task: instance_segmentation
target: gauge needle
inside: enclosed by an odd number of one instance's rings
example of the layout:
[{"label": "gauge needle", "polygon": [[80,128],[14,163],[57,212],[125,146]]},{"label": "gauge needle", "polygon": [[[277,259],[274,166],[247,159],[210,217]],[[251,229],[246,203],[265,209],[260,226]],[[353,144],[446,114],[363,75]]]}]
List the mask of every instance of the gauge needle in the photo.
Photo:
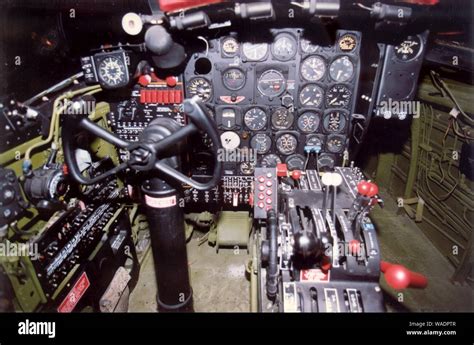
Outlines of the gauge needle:
[{"label": "gauge needle", "polygon": [[336,98],[335,98],[328,103],[331,105],[338,99]]},{"label": "gauge needle", "polygon": [[302,103],[305,104],[312,98],[309,97],[305,99]]},{"label": "gauge needle", "polygon": [[343,71],[339,70],[337,75],[336,79],[339,79],[342,72]]}]

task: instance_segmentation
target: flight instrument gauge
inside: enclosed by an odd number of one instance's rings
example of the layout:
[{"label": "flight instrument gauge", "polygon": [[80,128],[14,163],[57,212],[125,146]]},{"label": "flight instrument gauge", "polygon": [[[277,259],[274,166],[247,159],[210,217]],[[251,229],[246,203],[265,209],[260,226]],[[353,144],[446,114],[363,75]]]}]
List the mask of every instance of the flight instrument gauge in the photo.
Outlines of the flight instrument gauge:
[{"label": "flight instrument gauge", "polygon": [[124,86],[129,83],[129,78],[128,69],[125,60],[124,53],[113,53],[105,55],[96,55],[95,58],[97,72],[99,81],[101,85],[105,88],[109,89],[113,89],[118,88]]},{"label": "flight instrument gauge", "polygon": [[253,43],[247,42],[243,44],[242,48],[243,54],[246,59],[250,61],[259,61],[263,60],[266,56],[268,52],[268,44],[266,43]]},{"label": "flight instrument gauge", "polygon": [[352,61],[346,56],[341,56],[343,57],[338,58],[332,62],[329,69],[329,73],[331,77],[334,81],[341,82],[345,82],[349,80],[353,77],[354,71],[354,65]]},{"label": "flight instrument gauge", "polygon": [[267,123],[267,116],[264,110],[258,107],[255,107],[250,109],[245,113],[244,118],[244,122],[247,127],[251,130],[254,131],[258,131],[264,129]]},{"label": "flight instrument gauge", "polygon": [[418,57],[422,50],[422,42],[419,36],[410,36],[394,48],[395,55],[398,60],[405,62],[411,61]]},{"label": "flight instrument gauge", "polygon": [[289,60],[295,56],[297,49],[297,44],[295,40],[291,35],[287,34],[281,34],[276,37],[274,44],[272,46],[272,53],[275,58],[279,60],[285,61]]},{"label": "flight instrument gauge", "polygon": [[283,134],[278,138],[276,142],[276,146],[279,152],[284,155],[288,155],[292,154],[296,151],[298,142],[296,137],[294,135],[290,134]]},{"label": "flight instrument gauge", "polygon": [[310,40],[306,39],[301,39],[300,43],[302,51],[307,54],[315,53],[317,51],[318,47],[318,45],[316,45],[312,44]]},{"label": "flight instrument gauge", "polygon": [[222,51],[225,56],[231,57],[235,56],[238,52],[239,48],[239,44],[235,38],[233,37],[226,37],[222,42]]},{"label": "flight instrument gauge", "polygon": [[324,171],[332,169],[335,165],[335,160],[333,156],[328,154],[323,154],[319,157],[318,162],[318,166],[320,170]]},{"label": "flight instrument gauge", "polygon": [[313,112],[305,112],[305,113],[301,115],[298,119],[297,126],[300,131],[304,133],[311,133],[315,132],[318,128],[319,127],[320,119],[318,114]]},{"label": "flight instrument gauge", "polygon": [[197,96],[199,97],[201,101],[205,102],[209,101],[212,97],[213,91],[212,87],[209,81],[201,77],[197,77],[190,80],[187,86],[187,90],[188,94],[190,97]]},{"label": "flight instrument gauge", "polygon": [[240,145],[241,140],[238,134],[232,131],[226,131],[228,132],[223,132],[220,137],[222,146],[225,150],[233,150],[237,149]]},{"label": "flight instrument gauge", "polygon": [[354,35],[350,34],[345,34],[347,35],[342,36],[339,41],[339,47],[341,51],[346,52],[352,52],[356,47],[357,43],[356,38]]},{"label": "flight instrument gauge", "polygon": [[299,100],[302,106],[320,107],[323,101],[324,95],[322,88],[315,84],[308,84],[301,90],[299,96]]},{"label": "flight instrument gauge", "polygon": [[339,133],[343,131],[346,127],[347,120],[346,116],[344,112],[339,110],[335,110],[328,113],[324,116],[323,122],[323,126],[326,132],[331,133]]},{"label": "flight instrument gauge", "polygon": [[255,163],[253,162],[242,162],[240,165],[240,170],[242,174],[246,175],[250,175],[254,173],[255,167]]},{"label": "flight instrument gauge", "polygon": [[295,170],[304,170],[305,164],[305,159],[302,155],[296,154],[288,157],[287,158],[285,161],[285,162],[287,165],[288,170],[292,171]]},{"label": "flight instrument gauge", "polygon": [[250,144],[251,148],[257,151],[258,154],[264,154],[268,152],[270,150],[272,143],[271,138],[266,134],[260,133],[258,134],[257,134],[251,139]]},{"label": "flight instrument gauge", "polygon": [[351,99],[351,92],[346,85],[334,85],[327,91],[326,96],[326,108],[346,108],[349,106]]},{"label": "flight instrument gauge", "polygon": [[278,107],[280,108],[275,109],[271,117],[272,126],[276,129],[289,129],[292,125],[294,121],[294,114],[289,109],[282,107]]},{"label": "flight instrument gauge", "polygon": [[269,97],[277,97],[285,91],[286,87],[286,80],[282,73],[274,69],[270,69],[262,73],[258,80],[257,84],[257,88],[262,95]]},{"label": "flight instrument gauge", "polygon": [[227,89],[235,91],[240,89],[244,86],[246,81],[246,77],[243,71],[237,68],[231,68],[224,71],[222,79],[223,79],[223,83],[224,85]]},{"label": "flight instrument gauge", "polygon": [[277,166],[277,164],[281,164],[282,162],[282,161],[278,155],[274,154],[268,154],[262,158],[261,164],[263,168],[264,167],[273,168]]},{"label": "flight instrument gauge", "polygon": [[317,56],[313,56],[306,58],[303,62],[301,66],[301,74],[303,78],[308,81],[317,81],[321,80],[324,76],[326,71],[326,65],[324,61],[321,57]]},{"label": "flight instrument gauge", "polygon": [[332,135],[327,138],[326,146],[328,151],[334,153],[339,153],[343,151],[345,142],[345,137],[338,135]]}]

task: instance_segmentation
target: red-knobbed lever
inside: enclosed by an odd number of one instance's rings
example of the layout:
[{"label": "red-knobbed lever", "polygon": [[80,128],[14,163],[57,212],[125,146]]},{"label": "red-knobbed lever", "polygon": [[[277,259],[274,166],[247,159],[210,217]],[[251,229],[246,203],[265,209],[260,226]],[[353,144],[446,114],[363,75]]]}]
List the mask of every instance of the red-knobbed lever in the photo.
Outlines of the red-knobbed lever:
[{"label": "red-knobbed lever", "polygon": [[371,182],[363,180],[358,183],[357,187],[358,193],[364,196],[369,197],[373,197],[378,194],[379,190],[377,185]]},{"label": "red-knobbed lever", "polygon": [[402,265],[389,263],[385,261],[381,261],[380,267],[382,272],[385,274],[385,278],[388,284],[393,288],[397,290],[401,290],[407,288],[416,288],[423,289],[427,287],[428,281],[426,277],[422,274],[411,271]]}]

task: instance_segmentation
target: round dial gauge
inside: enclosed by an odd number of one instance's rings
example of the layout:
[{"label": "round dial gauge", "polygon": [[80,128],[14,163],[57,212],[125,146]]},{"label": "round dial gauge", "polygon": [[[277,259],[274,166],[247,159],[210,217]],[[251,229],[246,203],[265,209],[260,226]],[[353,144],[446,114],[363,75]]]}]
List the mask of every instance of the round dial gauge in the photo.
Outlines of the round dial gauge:
[{"label": "round dial gauge", "polygon": [[277,139],[276,144],[277,148],[280,153],[284,155],[288,155],[292,154],[296,151],[297,147],[297,140],[295,136],[291,134],[283,134]]},{"label": "round dial gauge", "polygon": [[111,87],[124,83],[127,79],[126,72],[127,69],[124,63],[124,61],[116,56],[108,56],[99,63],[98,70],[99,78],[107,85]]},{"label": "round dial gauge", "polygon": [[422,42],[419,36],[410,36],[394,48],[396,59],[403,61],[409,61],[413,60],[418,57],[422,49]]},{"label": "round dial gauge", "polygon": [[320,120],[319,115],[313,112],[307,112],[303,114],[298,118],[298,120],[297,125],[299,130],[302,132],[307,133],[312,133],[316,131],[318,129]]},{"label": "round dial gauge", "polygon": [[267,121],[267,116],[265,112],[265,111],[260,108],[256,107],[250,109],[245,113],[244,118],[244,122],[247,127],[251,130],[253,131],[257,131],[261,130],[266,127]]},{"label": "round dial gauge", "polygon": [[306,39],[301,39],[300,43],[301,45],[301,49],[304,53],[309,54],[314,53],[317,51],[318,47],[317,45],[312,44],[310,40]]},{"label": "round dial gauge", "polygon": [[339,133],[343,131],[346,127],[347,119],[345,113],[341,111],[335,110],[336,111],[332,111],[324,116],[323,123],[324,128],[327,132],[332,133]]},{"label": "round dial gauge", "polygon": [[260,134],[257,134],[251,139],[250,144],[251,148],[252,148],[257,151],[258,154],[263,154],[267,153],[270,149],[272,144],[271,138],[267,135],[262,133],[258,133]]},{"label": "round dial gauge", "polygon": [[329,71],[330,75],[332,79],[339,82],[343,82],[347,81],[351,79],[354,73],[354,66],[351,60],[347,56],[343,56],[333,61],[330,66]]},{"label": "round dial gauge", "polygon": [[247,42],[245,43],[244,43],[242,48],[243,54],[247,60],[254,61],[258,61],[263,60],[266,56],[268,52],[268,44],[266,43],[253,43]]},{"label": "round dial gauge", "polygon": [[261,163],[262,167],[266,167],[273,168],[277,166],[277,164],[283,163],[282,162],[282,161],[278,155],[274,154],[270,154],[263,157]]},{"label": "round dial gauge", "polygon": [[328,151],[334,153],[339,153],[343,151],[345,142],[345,137],[340,136],[336,135],[332,135],[327,138],[326,146]]},{"label": "round dial gauge", "polygon": [[286,82],[285,78],[282,73],[274,69],[270,69],[262,73],[258,80],[257,87],[260,93],[266,96],[271,97],[277,97],[285,91],[286,86]]},{"label": "round dial gauge", "polygon": [[238,53],[239,45],[239,44],[235,38],[231,37],[226,37],[222,42],[222,50],[225,56],[233,56],[237,54]]},{"label": "round dial gauge", "polygon": [[275,129],[286,129],[290,128],[293,123],[294,119],[294,115],[292,111],[291,113],[287,108],[282,107],[275,109],[275,110],[272,115],[271,119],[272,125]]},{"label": "round dial gauge", "polygon": [[350,52],[354,50],[356,46],[357,43],[356,38],[354,35],[350,34],[345,34],[347,35],[342,36],[339,41],[339,47],[341,51],[346,52]]},{"label": "round dial gauge", "polygon": [[306,58],[303,62],[301,66],[301,74],[303,78],[308,81],[318,81],[322,79],[325,74],[326,70],[326,65],[324,61],[321,57],[317,56],[313,56]]},{"label": "round dial gauge", "polygon": [[349,106],[351,98],[351,91],[344,85],[335,85],[329,89],[326,94],[326,107],[331,108],[346,108]]},{"label": "round dial gauge", "polygon": [[285,162],[287,165],[288,170],[292,171],[295,170],[304,170],[305,163],[305,159],[302,155],[296,154],[288,157],[285,161]]},{"label": "round dial gauge", "polygon": [[276,59],[286,61],[292,58],[296,53],[297,48],[297,44],[295,40],[291,35],[287,34],[282,34],[277,36],[273,45],[272,46],[272,54]]},{"label": "round dial gauge", "polygon": [[312,136],[308,136],[306,142],[306,146],[317,146],[321,149],[323,145],[323,140],[317,135],[310,135]]},{"label": "round dial gauge", "polygon": [[243,71],[237,68],[231,68],[224,71],[223,76],[223,80],[224,86],[230,90],[238,90],[240,89],[244,86],[246,81],[246,77]]},{"label": "round dial gauge", "polygon": [[220,137],[221,141],[222,147],[227,150],[234,150],[239,147],[240,143],[240,138],[238,134],[234,132],[230,131],[226,131],[228,132],[223,132]]},{"label": "round dial gauge", "polygon": [[254,173],[255,167],[255,163],[251,162],[242,162],[240,165],[240,170],[242,174],[246,175],[250,175]]},{"label": "round dial gauge", "polygon": [[314,84],[308,84],[300,91],[299,98],[301,105],[304,106],[320,107],[323,101],[323,90],[318,86]]},{"label": "round dial gauge", "polygon": [[320,169],[321,170],[325,171],[326,170],[332,169],[335,165],[335,160],[333,156],[328,154],[324,154],[320,156],[318,160],[318,165]]},{"label": "round dial gauge", "polygon": [[190,80],[189,85],[188,83],[187,90],[188,94],[190,97],[197,96],[199,97],[201,101],[206,102],[210,100],[212,96],[213,90],[211,84],[205,79],[201,77],[197,77],[195,78]]}]

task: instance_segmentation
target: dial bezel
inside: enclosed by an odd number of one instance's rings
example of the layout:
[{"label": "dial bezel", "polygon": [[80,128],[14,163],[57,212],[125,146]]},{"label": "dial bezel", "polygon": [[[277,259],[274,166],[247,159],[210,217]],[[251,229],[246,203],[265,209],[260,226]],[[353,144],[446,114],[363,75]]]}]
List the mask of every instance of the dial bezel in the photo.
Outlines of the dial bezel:
[{"label": "dial bezel", "polygon": [[[313,83],[315,82],[319,82],[323,80],[327,74],[328,68],[327,62],[325,58],[319,55],[310,55],[302,60],[300,64],[300,75],[301,77],[304,81]],[[324,69],[320,77],[316,79],[309,79],[304,76],[303,72],[303,68],[305,65],[305,63],[311,59],[315,59],[314,58],[321,60],[323,64],[324,68]]]},{"label": "dial bezel", "polygon": [[[356,74],[356,64],[350,56],[346,55],[336,55],[331,61],[328,66],[328,76],[333,82],[338,83],[346,83],[351,82]],[[349,60],[352,66],[352,72],[350,76],[348,79],[340,80],[335,79],[332,74],[331,71],[331,67],[339,60],[343,60],[341,59],[345,59]]]},{"label": "dial bezel", "polygon": [[197,76],[190,79],[186,86],[186,93],[189,95],[191,95],[189,88],[195,80],[197,80],[201,79],[205,81],[209,85],[210,89],[210,93],[208,99],[205,99],[205,100],[200,97],[201,101],[204,102],[208,102],[212,100],[213,98],[214,90],[212,84],[207,78],[201,76]]},{"label": "dial bezel", "polygon": [[[277,60],[282,61],[288,61],[292,59],[295,56],[298,51],[298,43],[294,36],[292,34],[288,33],[284,32],[286,33],[280,33],[276,35],[272,44],[271,47],[272,56]],[[278,41],[279,40],[283,38],[287,38],[291,41],[293,46],[293,50],[290,55],[283,56],[275,53],[275,48]]]}]

